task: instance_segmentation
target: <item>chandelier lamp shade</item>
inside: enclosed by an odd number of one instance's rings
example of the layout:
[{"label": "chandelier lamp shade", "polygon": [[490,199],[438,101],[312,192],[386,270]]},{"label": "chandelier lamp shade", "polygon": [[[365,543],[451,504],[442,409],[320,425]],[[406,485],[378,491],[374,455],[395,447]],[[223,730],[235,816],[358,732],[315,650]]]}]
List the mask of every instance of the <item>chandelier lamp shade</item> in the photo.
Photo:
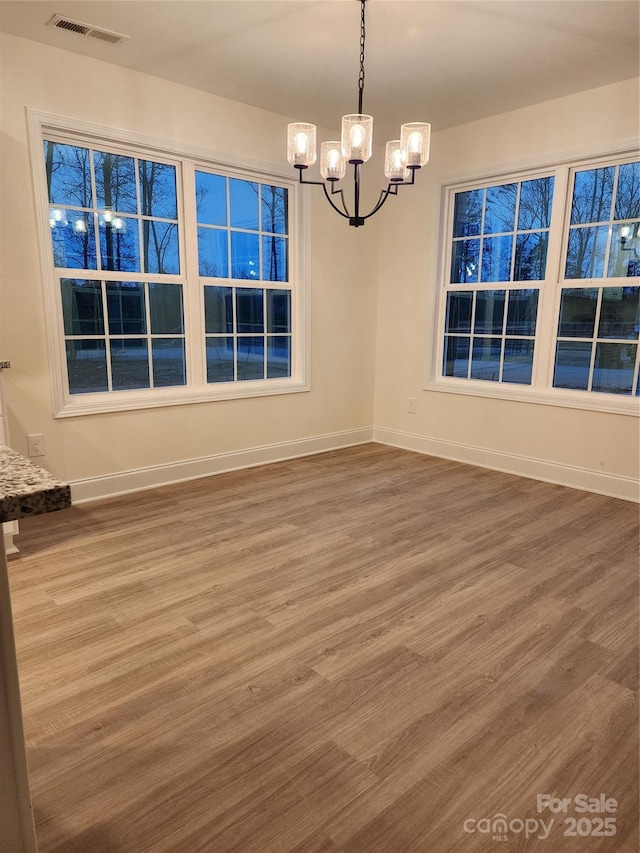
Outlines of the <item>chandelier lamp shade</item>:
[{"label": "chandelier lamp shade", "polygon": [[[317,159],[316,125],[296,121],[288,125],[287,160],[298,171],[300,183],[321,186],[332,208],[353,226],[358,227],[377,212],[391,195],[397,195],[398,187],[414,185],[416,171],[428,163],[429,156],[431,125],[421,122],[412,122],[401,125],[400,139],[386,142],[384,172],[389,185],[381,191],[375,206],[366,215],[361,212],[360,201],[361,166],[371,158],[373,149],[373,117],[363,113],[363,101],[365,76],[366,0],[359,0],[361,8],[360,47],[360,70],[358,84],[358,113],[342,116],[341,140],[322,142],[320,146],[320,171],[323,181],[303,180],[304,171],[315,164]],[[336,186],[345,177],[348,165],[353,166],[353,203],[351,211],[347,205],[343,189]]]}]

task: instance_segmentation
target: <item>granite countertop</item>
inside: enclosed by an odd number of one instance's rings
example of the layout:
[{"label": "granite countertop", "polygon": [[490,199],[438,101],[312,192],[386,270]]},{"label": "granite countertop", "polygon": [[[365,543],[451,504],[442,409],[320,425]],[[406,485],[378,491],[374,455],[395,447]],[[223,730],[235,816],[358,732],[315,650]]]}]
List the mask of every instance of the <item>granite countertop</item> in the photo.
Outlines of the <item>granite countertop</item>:
[{"label": "granite countertop", "polygon": [[35,465],[21,455],[4,445],[0,445],[0,522],[12,521],[29,516],[57,511],[71,506],[71,498],[70,487],[56,479],[51,474]]}]

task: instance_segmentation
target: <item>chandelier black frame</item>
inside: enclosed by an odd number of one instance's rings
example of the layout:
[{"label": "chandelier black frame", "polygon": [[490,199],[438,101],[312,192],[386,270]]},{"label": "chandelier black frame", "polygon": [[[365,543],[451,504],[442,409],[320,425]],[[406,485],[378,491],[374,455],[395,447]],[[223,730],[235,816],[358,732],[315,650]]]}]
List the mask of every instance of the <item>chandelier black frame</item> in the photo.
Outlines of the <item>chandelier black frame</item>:
[{"label": "chandelier black frame", "polygon": [[[361,7],[360,42],[360,67],[358,83],[358,114],[343,116],[341,141],[322,142],[320,168],[323,181],[303,180],[303,174],[316,160],[316,126],[308,123],[295,122],[288,125],[287,155],[289,163],[298,170],[300,184],[322,186],[327,200],[333,209],[353,226],[360,227],[380,209],[389,197],[397,195],[399,187],[415,185],[415,172],[428,162],[429,154],[431,125],[421,122],[413,122],[401,125],[401,139],[386,142],[384,172],[389,182],[387,187],[381,190],[378,200],[369,213],[363,215],[360,210],[360,193],[361,167],[372,155],[373,117],[362,113],[365,80],[366,0],[359,0]],[[343,188],[337,189],[335,184],[345,176],[347,163],[353,166],[353,214],[348,210]],[[340,206],[334,201],[333,196],[339,198]]]}]

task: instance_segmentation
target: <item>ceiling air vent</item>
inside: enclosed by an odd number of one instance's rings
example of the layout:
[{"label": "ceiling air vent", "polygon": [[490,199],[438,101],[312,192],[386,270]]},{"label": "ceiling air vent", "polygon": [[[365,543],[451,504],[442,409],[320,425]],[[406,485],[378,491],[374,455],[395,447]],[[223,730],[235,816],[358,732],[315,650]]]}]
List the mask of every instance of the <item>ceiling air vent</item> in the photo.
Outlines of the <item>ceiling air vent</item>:
[{"label": "ceiling air vent", "polygon": [[128,38],[128,36],[80,22],[56,14],[48,21],[47,25],[60,29],[113,44],[117,44]]}]

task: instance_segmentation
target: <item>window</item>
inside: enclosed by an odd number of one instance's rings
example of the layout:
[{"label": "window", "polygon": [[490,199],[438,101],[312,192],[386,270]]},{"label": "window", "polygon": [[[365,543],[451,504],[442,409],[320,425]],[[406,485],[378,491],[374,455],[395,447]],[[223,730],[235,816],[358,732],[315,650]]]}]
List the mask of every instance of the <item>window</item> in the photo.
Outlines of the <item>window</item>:
[{"label": "window", "polygon": [[583,289],[563,289],[560,312],[554,375],[554,387],[622,394],[632,394],[636,379],[636,394],[640,393],[636,368],[636,361],[640,311],[640,287],[607,287]]},{"label": "window", "polygon": [[447,295],[445,334],[444,374],[449,376],[526,384],[530,384],[534,347],[538,291],[530,288],[519,290],[478,290],[474,292],[451,291]]},{"label": "window", "polygon": [[[528,283],[545,280],[554,177],[545,177],[463,191],[454,194],[453,226],[450,275],[447,283],[443,367],[443,376],[520,384],[531,384],[537,317],[538,289]],[[512,283],[510,288],[495,289],[495,283]],[[451,289],[463,283],[466,289]]]},{"label": "window", "polygon": [[63,127],[35,113],[30,116],[35,166],[47,219],[43,221],[43,255],[51,272],[48,299],[58,415],[306,390],[305,339],[306,315],[301,212],[296,183],[288,176],[262,174],[238,164],[226,165],[159,147],[151,140],[124,142],[101,128],[88,136],[86,128]]},{"label": "window", "polygon": [[590,279],[608,277],[632,277],[640,275],[640,161],[621,165],[575,171],[574,176],[565,275],[566,279]]},{"label": "window", "polygon": [[465,393],[490,394],[589,407],[615,408],[612,394],[618,399],[640,395],[638,338],[640,330],[640,161],[620,159],[564,166],[475,185],[450,186],[446,191],[448,234],[443,251],[445,276],[440,301],[436,381],[431,387]]},{"label": "window", "polygon": [[62,278],[60,282],[65,335],[67,374],[70,394],[74,394],[186,385],[185,357],[185,343],[181,285],[143,282],[82,280]]},{"label": "window", "polygon": [[[640,394],[637,363],[640,322],[640,182],[640,162],[574,170],[564,280],[609,281],[602,287],[563,287],[561,291],[553,387],[625,395]],[[638,285],[622,285],[623,280],[638,279]]]},{"label": "window", "polygon": [[205,291],[205,320],[208,382],[215,382],[282,377],[290,375],[291,346],[290,291],[206,286]]},{"label": "window", "polygon": [[553,176],[455,193],[451,276],[450,283],[465,283],[543,280],[545,275],[548,238],[553,190]]},{"label": "window", "polygon": [[199,272],[204,288],[207,381],[211,383],[280,378],[291,375],[291,290],[287,287],[256,287],[221,286],[207,280],[224,279],[288,283],[288,190],[282,187],[231,178],[209,172],[195,171],[197,208]]}]

